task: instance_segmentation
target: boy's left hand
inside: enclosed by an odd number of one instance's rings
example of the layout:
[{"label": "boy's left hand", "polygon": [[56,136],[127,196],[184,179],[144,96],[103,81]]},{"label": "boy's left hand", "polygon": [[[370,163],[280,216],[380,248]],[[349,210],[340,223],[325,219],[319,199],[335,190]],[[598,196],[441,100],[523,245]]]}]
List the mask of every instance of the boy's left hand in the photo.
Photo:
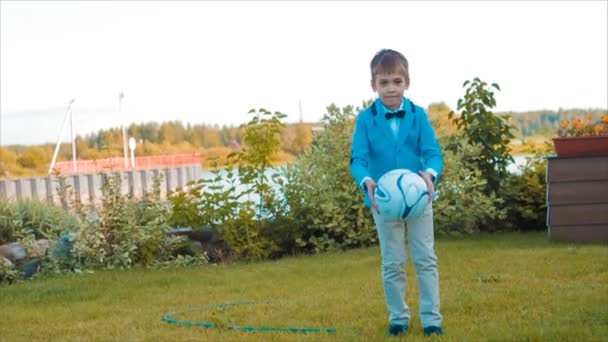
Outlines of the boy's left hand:
[{"label": "boy's left hand", "polygon": [[432,202],[434,191],[434,185],[430,173],[423,171],[419,171],[420,176],[423,178],[426,183],[428,189],[429,195],[429,202]]}]

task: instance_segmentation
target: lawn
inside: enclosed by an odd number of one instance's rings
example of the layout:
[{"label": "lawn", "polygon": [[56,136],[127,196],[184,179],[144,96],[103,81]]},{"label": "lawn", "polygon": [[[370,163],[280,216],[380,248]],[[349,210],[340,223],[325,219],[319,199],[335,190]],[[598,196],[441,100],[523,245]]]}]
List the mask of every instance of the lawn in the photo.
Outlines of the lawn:
[{"label": "lawn", "polygon": [[[280,260],[183,269],[144,269],[101,271],[90,274],[52,276],[0,287],[0,340],[5,341],[266,341],[371,341],[394,340],[386,337],[386,313],[381,282],[379,249],[375,247],[348,251],[286,258]],[[414,314],[406,340],[483,341],[487,340],[546,341],[605,341],[608,335],[608,246],[551,242],[542,234],[503,234],[468,238],[439,239],[435,248],[439,257],[441,289],[445,336],[424,338],[418,315],[418,286],[412,265],[408,262],[407,271],[409,279],[408,301]],[[336,328],[336,333],[251,332],[228,330],[230,325]],[[165,323],[162,318],[165,313],[194,310],[170,315],[177,319],[198,322],[214,322],[216,329]],[[254,303],[223,307],[212,305],[244,301]]]}]

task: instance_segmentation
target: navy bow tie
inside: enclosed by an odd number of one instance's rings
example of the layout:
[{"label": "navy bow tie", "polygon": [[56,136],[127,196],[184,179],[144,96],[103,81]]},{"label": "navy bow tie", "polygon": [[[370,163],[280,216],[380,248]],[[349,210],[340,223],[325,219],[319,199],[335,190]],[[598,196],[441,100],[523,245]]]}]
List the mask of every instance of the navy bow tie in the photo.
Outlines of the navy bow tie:
[{"label": "navy bow tie", "polygon": [[387,120],[392,118],[397,117],[403,119],[405,115],[405,111],[404,110],[400,110],[395,112],[390,113],[386,113],[385,116]]}]

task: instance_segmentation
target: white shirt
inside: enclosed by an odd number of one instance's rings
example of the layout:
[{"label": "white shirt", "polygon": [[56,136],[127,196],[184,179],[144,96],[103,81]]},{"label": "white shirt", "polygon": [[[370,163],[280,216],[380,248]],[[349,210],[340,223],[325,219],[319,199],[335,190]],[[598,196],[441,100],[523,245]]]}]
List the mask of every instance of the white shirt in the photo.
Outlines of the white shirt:
[{"label": "white shirt", "polygon": [[[398,137],[400,125],[402,119],[397,117],[392,117],[394,118],[388,119],[388,121],[389,125],[393,133],[393,135],[396,139]],[[403,100],[400,105],[397,109],[393,110],[388,109],[387,107],[383,105],[383,107],[385,111],[385,113],[393,113],[398,111],[403,110]]]}]

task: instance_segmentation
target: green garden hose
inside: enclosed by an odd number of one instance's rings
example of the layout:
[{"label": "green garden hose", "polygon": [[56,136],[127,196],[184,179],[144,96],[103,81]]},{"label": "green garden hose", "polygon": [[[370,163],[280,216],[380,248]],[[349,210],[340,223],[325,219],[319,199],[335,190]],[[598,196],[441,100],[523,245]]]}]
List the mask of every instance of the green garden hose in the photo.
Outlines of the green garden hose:
[{"label": "green garden hose", "polygon": [[[240,302],[234,302],[219,304],[214,304],[201,307],[192,308],[185,310],[171,312],[163,315],[163,320],[171,324],[179,324],[189,326],[197,326],[207,328],[223,328],[211,322],[201,322],[182,320],[171,317],[173,315],[196,311],[200,311],[211,308],[222,308],[243,305],[259,304],[258,302],[248,301],[242,301]],[[337,328],[307,327],[291,327],[269,326],[244,326],[231,325],[224,328],[230,330],[253,332],[281,332],[304,333],[337,333]],[[343,330],[355,330],[353,329],[340,329]],[[264,304],[271,303],[269,302],[264,302]]]}]

